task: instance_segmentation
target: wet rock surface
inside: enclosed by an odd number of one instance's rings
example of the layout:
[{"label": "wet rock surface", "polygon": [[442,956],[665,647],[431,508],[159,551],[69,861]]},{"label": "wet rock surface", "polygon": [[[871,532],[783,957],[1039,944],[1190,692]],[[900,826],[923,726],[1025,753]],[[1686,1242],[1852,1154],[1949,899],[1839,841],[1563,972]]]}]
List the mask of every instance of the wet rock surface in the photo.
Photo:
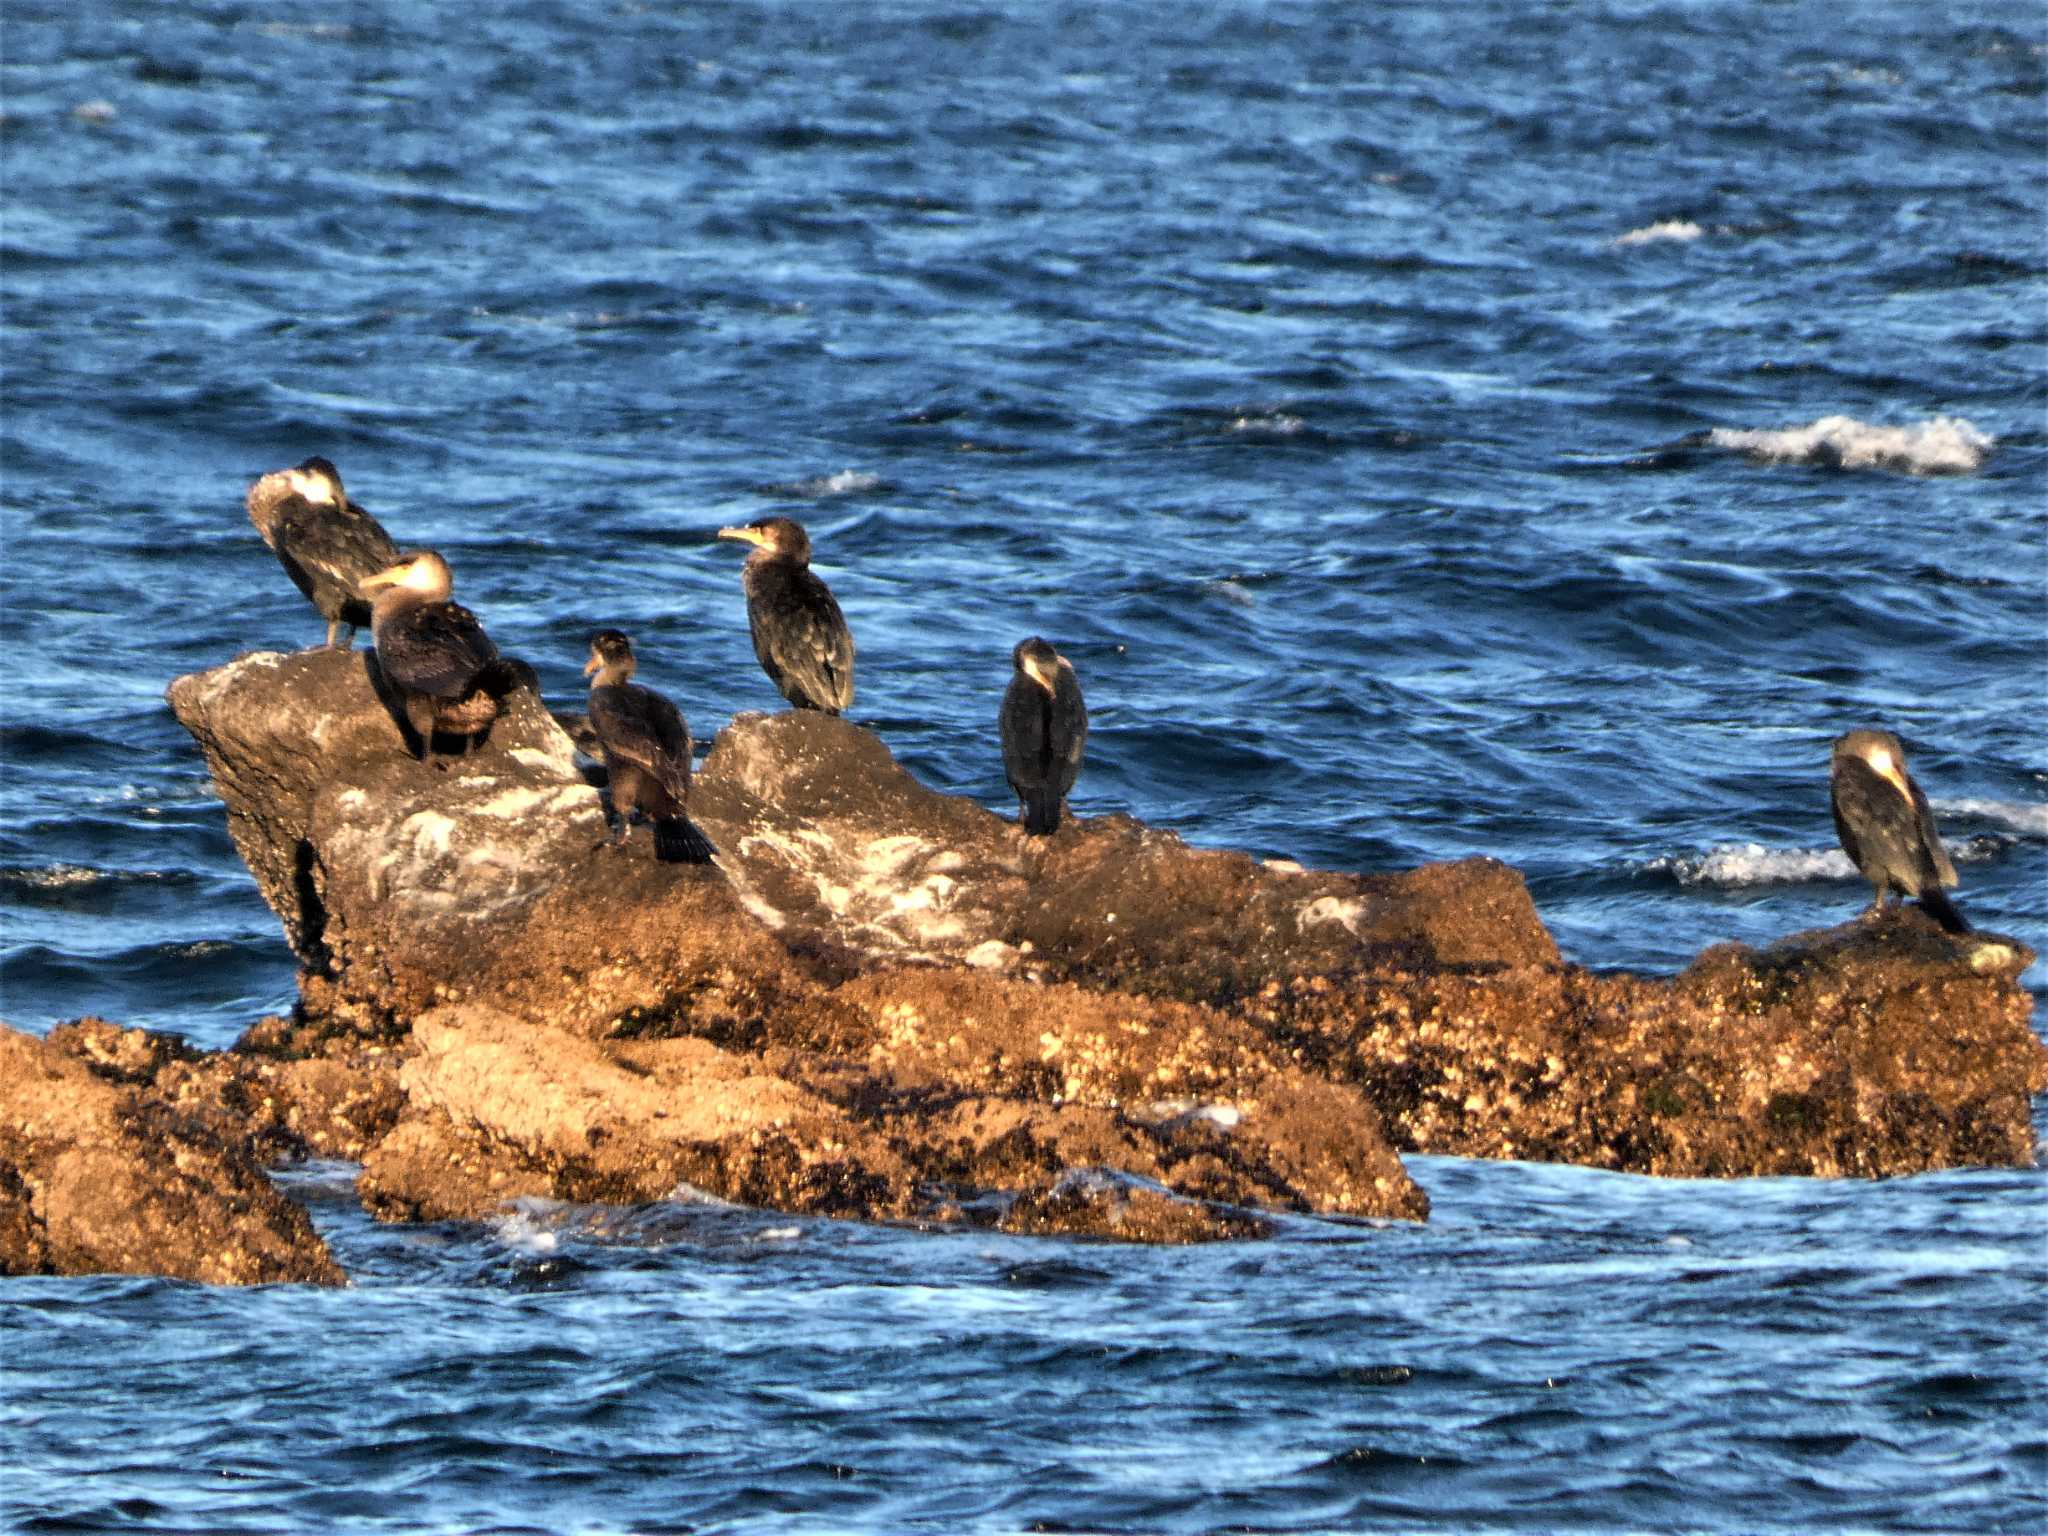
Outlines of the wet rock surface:
[{"label": "wet rock surface", "polygon": [[42,1039],[0,1025],[0,1274],[135,1273],[227,1284],[278,1282],[340,1284],[343,1276],[303,1210],[282,1196],[265,1175],[250,1136],[182,1110],[154,1087],[164,1073],[188,1070],[199,1058],[169,1040],[88,1020]]},{"label": "wet rock surface", "polygon": [[696,1193],[785,1209],[1176,1241],[1257,1233],[1280,1211],[1420,1219],[1427,1206],[1397,1150],[1553,1159],[1664,1174],[1881,1174],[2033,1157],[2027,1097],[2048,1085],[2048,1055],[2030,1029],[2024,948],[1983,936],[1953,940],[1915,912],[1795,937],[1767,950],[1713,949],[1678,978],[1595,975],[1563,963],[1514,870],[1480,858],[1384,876],[1341,875],[1196,848],[1121,816],[1080,822],[1034,840],[975,803],[919,786],[861,726],[808,712],[743,716],[721,733],[696,777],[690,813],[720,851],[713,868],[655,862],[644,828],[625,849],[605,847],[602,804],[564,726],[522,692],[474,756],[429,770],[408,756],[362,652],[249,657],[171,685],[172,707],[205,751],[237,842],[303,963],[301,1008],[216,1059],[108,1062],[263,1158],[313,1153],[361,1158],[365,1202],[394,1218],[474,1217],[517,1195],[633,1201]]}]

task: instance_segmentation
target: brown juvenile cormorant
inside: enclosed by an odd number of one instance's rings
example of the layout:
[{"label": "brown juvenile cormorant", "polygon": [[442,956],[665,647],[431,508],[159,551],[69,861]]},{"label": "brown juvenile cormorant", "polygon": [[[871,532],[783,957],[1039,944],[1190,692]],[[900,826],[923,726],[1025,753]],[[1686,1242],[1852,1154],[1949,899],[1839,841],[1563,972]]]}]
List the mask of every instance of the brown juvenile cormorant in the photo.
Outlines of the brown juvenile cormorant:
[{"label": "brown juvenile cormorant", "polygon": [[628,636],[609,628],[594,634],[584,674],[593,676],[588,701],[588,720],[608,767],[612,806],[620,821],[614,842],[626,842],[636,811],[652,819],[656,858],[691,863],[709,862],[716,851],[686,815],[691,773],[692,742],[686,723],[674,704],[662,695],[631,680],[637,662]]},{"label": "brown juvenile cormorant", "polygon": [[1020,798],[1020,822],[1027,833],[1048,834],[1055,831],[1081,764],[1087,730],[1087,716],[1079,685],[1071,664],[1043,639],[1034,637],[1020,642],[1013,651],[1014,674],[1003,699],[998,719],[1007,779]]},{"label": "brown juvenile cormorant", "polygon": [[431,765],[434,732],[463,735],[466,756],[476,735],[495,721],[506,694],[532,677],[522,664],[502,659],[473,612],[451,601],[452,574],[440,554],[428,551],[402,556],[399,562],[362,580],[362,590],[376,593],[370,616],[378,666],[419,740],[420,762]]},{"label": "brown juvenile cormorant", "polygon": [[1841,846],[1877,892],[1866,918],[1882,914],[1892,890],[1916,899],[1949,933],[1969,933],[1969,925],[1942,891],[1958,883],[1955,869],[1937,833],[1927,799],[1908,772],[1899,738],[1888,731],[1852,730],[1834,741],[1831,772],[1831,807]]},{"label": "brown juvenile cormorant", "polygon": [[373,516],[348,498],[333,463],[316,455],[289,469],[265,475],[252,485],[245,500],[251,520],[290,577],[328,623],[327,648],[345,648],[352,645],[356,627],[369,622],[371,604],[360,588],[364,578],[394,565],[400,558],[395,543]]},{"label": "brown juvenile cormorant", "polygon": [[718,536],[748,542],[757,547],[746,560],[743,577],[754,649],[762,667],[793,707],[837,714],[850,707],[854,693],[854,644],[840,609],[826,584],[809,570],[810,542],[804,528],[792,519],[778,516],[720,530]]}]

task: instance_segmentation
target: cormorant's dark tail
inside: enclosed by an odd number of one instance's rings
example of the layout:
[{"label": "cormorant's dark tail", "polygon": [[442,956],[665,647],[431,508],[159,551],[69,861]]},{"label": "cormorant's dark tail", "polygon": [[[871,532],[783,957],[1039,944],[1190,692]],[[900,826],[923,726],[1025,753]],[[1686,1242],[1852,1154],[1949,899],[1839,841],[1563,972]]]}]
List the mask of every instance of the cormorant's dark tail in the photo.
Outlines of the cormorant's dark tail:
[{"label": "cormorant's dark tail", "polygon": [[1943,929],[1952,934],[1965,934],[1973,931],[1971,926],[1944,893],[1937,887],[1929,886],[1920,894],[1919,903],[1923,909],[1936,919]]},{"label": "cormorant's dark tail", "polygon": [[654,847],[657,859],[664,861],[700,864],[711,862],[716,852],[713,845],[688,817],[679,815],[653,820]]},{"label": "cormorant's dark tail", "polygon": [[1023,791],[1020,796],[1022,804],[1022,827],[1028,834],[1048,835],[1056,831],[1060,820],[1061,798],[1057,793],[1042,791]]}]

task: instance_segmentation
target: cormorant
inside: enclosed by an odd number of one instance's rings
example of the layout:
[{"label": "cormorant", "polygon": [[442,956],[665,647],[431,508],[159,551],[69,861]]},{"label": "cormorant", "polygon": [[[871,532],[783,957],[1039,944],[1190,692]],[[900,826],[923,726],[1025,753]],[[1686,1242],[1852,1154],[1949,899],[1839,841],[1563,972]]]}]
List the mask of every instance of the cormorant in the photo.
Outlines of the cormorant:
[{"label": "cormorant", "polygon": [[1875,901],[1864,917],[1881,915],[1892,890],[1917,900],[1950,933],[1969,933],[1969,925],[1942,891],[1958,883],[1955,869],[1938,836],[1926,797],[1907,771],[1903,748],[1891,732],[1863,729],[1846,732],[1833,743],[1831,774],[1831,807],[1841,846],[1876,891]]},{"label": "cormorant", "polygon": [[743,582],[754,649],[762,667],[792,706],[837,715],[850,706],[854,693],[854,643],[839,607],[825,583],[809,570],[810,541],[803,527],[792,519],[778,516],[719,530],[718,537],[742,540],[757,546],[744,565]]},{"label": "cormorant", "polygon": [[676,706],[661,694],[630,680],[637,665],[629,637],[609,628],[593,635],[585,675],[594,674],[588,701],[588,720],[608,768],[613,809],[620,820],[614,842],[626,842],[634,813],[643,812],[652,820],[656,858],[685,862],[708,863],[716,851],[687,815],[693,746],[687,726]]},{"label": "cormorant", "polygon": [[452,575],[444,559],[432,550],[403,556],[399,562],[362,580],[362,591],[376,593],[370,617],[378,667],[398,699],[419,742],[420,762],[431,765],[434,732],[463,735],[465,757],[475,735],[495,721],[506,693],[532,679],[524,664],[502,659],[473,612],[451,601]]},{"label": "cormorant", "polygon": [[1055,831],[1081,764],[1087,730],[1087,716],[1079,685],[1071,664],[1043,639],[1034,637],[1020,642],[1013,651],[1014,675],[1002,700],[999,723],[1007,779],[1020,798],[1020,822],[1027,833],[1048,834]]},{"label": "cormorant", "polygon": [[291,468],[263,476],[252,485],[245,499],[250,519],[296,585],[328,622],[327,649],[352,647],[356,627],[370,622],[370,602],[360,588],[365,577],[396,564],[401,556],[393,540],[373,516],[348,498],[333,463],[316,455]]}]

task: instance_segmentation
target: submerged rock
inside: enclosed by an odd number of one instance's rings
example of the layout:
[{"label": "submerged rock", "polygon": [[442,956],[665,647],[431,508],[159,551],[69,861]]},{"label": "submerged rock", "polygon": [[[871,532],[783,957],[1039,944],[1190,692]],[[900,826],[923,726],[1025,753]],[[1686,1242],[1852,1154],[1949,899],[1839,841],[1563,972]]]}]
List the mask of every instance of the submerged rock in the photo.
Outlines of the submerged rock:
[{"label": "submerged rock", "polygon": [[194,1055],[160,1038],[95,1023],[84,1027],[74,1055],[60,1039],[45,1040],[0,1025],[0,1274],[133,1273],[233,1284],[291,1281],[337,1285],[344,1278],[307,1216],[272,1185],[244,1143],[178,1111],[146,1088],[168,1066],[186,1064]]},{"label": "submerged rock", "polygon": [[303,963],[301,1014],[271,1055],[395,1048],[405,1063],[363,1131],[365,1199],[386,1215],[471,1216],[512,1195],[645,1200],[685,1186],[777,1208],[1173,1239],[1243,1233],[1279,1210],[1420,1218],[1426,1206],[1392,1149],[1563,1159],[1654,1173],[1880,1173],[2033,1156],[2027,1097],[2048,1082],[2048,1055],[2029,1030],[2021,946],[1943,936],[1916,914],[1804,936],[1771,951],[1714,950],[1678,979],[1592,975],[1562,962],[1514,870],[1480,858],[1379,877],[1320,872],[1190,846],[1123,816],[1083,821],[1034,839],[975,803],[918,785],[861,726],[811,712],[742,716],[720,734],[694,782],[690,814],[720,851],[715,868],[655,862],[645,840],[604,848],[601,806],[561,725],[521,694],[474,757],[430,770],[409,757],[360,653],[247,658],[171,685],[172,707],[206,752],[236,839]]}]

